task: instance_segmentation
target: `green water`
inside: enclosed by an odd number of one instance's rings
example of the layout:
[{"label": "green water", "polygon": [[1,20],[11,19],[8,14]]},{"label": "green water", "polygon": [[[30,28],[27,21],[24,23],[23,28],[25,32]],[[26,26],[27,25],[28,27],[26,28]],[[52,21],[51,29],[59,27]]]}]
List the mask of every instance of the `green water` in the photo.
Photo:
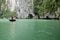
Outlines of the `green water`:
[{"label": "green water", "polygon": [[60,21],[54,20],[45,20],[31,19],[19,19],[14,22],[10,22],[10,21],[6,19],[2,20],[4,19],[0,19],[0,40],[60,40]]}]

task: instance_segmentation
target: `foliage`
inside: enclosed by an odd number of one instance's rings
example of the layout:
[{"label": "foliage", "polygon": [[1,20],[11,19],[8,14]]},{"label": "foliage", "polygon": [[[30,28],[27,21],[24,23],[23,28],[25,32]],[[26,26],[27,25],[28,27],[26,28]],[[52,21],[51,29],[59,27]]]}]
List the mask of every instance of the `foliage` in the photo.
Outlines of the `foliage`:
[{"label": "foliage", "polygon": [[5,11],[3,15],[2,14],[2,18],[8,18],[12,16],[16,16],[16,12]]},{"label": "foliage", "polygon": [[10,10],[6,10],[6,3],[5,5],[6,1],[5,3],[6,0],[0,0],[0,18],[8,18],[12,16],[16,16],[16,12],[15,11],[13,12],[8,11]]},{"label": "foliage", "polygon": [[53,14],[55,14],[55,11],[57,11],[57,8],[60,7],[60,0],[35,0],[34,3],[34,13],[41,15],[48,13]]},{"label": "foliage", "polygon": [[34,0],[34,13],[37,15],[39,15],[40,7],[42,5],[43,1],[41,0]]}]

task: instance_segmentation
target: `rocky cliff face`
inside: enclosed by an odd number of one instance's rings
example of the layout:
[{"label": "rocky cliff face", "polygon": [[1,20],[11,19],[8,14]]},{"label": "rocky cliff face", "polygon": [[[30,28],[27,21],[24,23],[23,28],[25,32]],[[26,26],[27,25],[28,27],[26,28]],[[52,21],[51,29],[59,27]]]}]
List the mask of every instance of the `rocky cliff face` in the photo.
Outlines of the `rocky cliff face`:
[{"label": "rocky cliff face", "polygon": [[7,0],[7,5],[9,10],[12,11],[16,10],[17,16],[19,18],[25,18],[29,15],[27,14],[32,14],[34,17],[33,10],[33,0]]},{"label": "rocky cliff face", "polygon": [[15,0],[6,0],[6,2],[8,10],[13,11],[15,10],[15,4],[16,6]]}]

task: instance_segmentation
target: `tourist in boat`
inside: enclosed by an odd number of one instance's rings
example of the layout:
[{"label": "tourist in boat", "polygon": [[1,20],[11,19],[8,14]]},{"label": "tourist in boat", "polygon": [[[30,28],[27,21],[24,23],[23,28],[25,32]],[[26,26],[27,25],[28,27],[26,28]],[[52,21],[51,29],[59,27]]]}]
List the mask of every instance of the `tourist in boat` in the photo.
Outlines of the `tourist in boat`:
[{"label": "tourist in boat", "polygon": [[13,15],[10,19],[10,21],[16,21],[16,19]]}]

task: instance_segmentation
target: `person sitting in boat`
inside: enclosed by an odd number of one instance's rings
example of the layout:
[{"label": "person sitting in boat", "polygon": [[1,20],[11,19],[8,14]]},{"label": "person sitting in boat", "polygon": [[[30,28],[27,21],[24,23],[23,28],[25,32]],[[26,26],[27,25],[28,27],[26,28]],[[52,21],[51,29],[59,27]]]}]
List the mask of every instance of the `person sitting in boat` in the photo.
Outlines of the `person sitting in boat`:
[{"label": "person sitting in boat", "polygon": [[16,19],[13,15],[10,19],[10,21],[16,21]]}]

